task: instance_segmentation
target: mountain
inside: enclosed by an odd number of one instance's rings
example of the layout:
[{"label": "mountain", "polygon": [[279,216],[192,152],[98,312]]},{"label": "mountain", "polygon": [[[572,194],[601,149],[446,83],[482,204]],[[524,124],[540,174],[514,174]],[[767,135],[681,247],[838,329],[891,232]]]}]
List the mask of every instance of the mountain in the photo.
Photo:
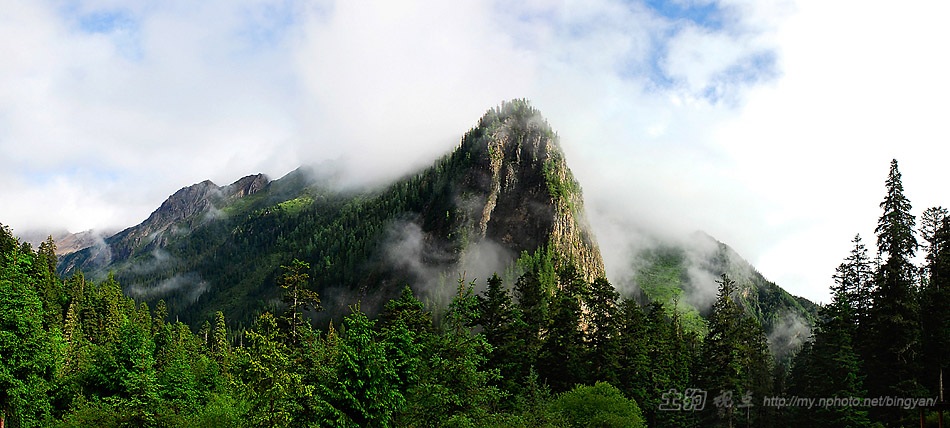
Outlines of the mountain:
[{"label": "mountain", "polygon": [[[581,187],[573,176],[550,126],[526,101],[517,100],[488,111],[453,150],[423,170],[375,190],[341,190],[333,167],[302,167],[274,181],[261,174],[248,176],[224,187],[206,180],[175,192],[148,219],[80,251],[61,257],[58,268],[64,276],[80,271],[102,279],[111,272],[130,295],[150,303],[165,299],[170,313],[192,324],[203,322],[219,309],[230,319],[246,323],[260,311],[278,306],[276,283],[282,271],[294,258],[307,262],[312,283],[326,309],[318,317],[335,318],[349,311],[349,306],[359,301],[366,312],[373,312],[408,283],[425,301],[447,303],[455,291],[454,283],[460,274],[481,282],[496,271],[510,288],[523,270],[545,267],[549,273],[571,262],[587,281],[605,275],[603,260],[586,218]],[[740,304],[761,322],[774,343],[793,344],[806,337],[817,307],[805,299],[794,297],[766,279],[729,247],[700,232],[682,242],[658,244],[635,255],[631,265],[638,298],[643,304],[658,300],[677,313],[692,332],[705,334],[705,318],[718,290],[715,281],[724,272],[738,283]]]},{"label": "mountain", "polygon": [[220,187],[208,180],[181,189],[172,195],[142,223],[124,230],[99,242],[93,238],[76,256],[63,258],[57,269],[63,272],[70,272],[108,266],[126,261],[136,255],[165,247],[170,240],[185,234],[193,227],[214,218],[218,206],[224,205],[231,201],[257,192],[267,185],[268,179],[262,174],[245,177],[228,186]]},{"label": "mountain", "polygon": [[671,315],[673,310],[677,311],[687,329],[703,336],[706,332],[706,318],[710,313],[718,292],[718,281],[723,273],[736,282],[736,299],[748,315],[756,319],[768,335],[773,354],[779,358],[791,355],[786,352],[795,349],[810,336],[810,328],[817,315],[818,306],[805,298],[793,296],[766,278],[729,246],[702,232],[696,232],[684,240],[653,245],[636,253],[631,263],[632,281],[638,291],[638,300],[642,303],[657,301],[664,303]]},{"label": "mountain", "polygon": [[100,230],[96,230],[92,229],[74,233],[64,229],[50,230],[41,230],[37,229],[28,231],[18,234],[22,240],[31,244],[34,248],[38,248],[41,243],[52,237],[56,245],[55,255],[61,256],[75,252],[93,246],[104,237],[111,236],[116,231]]},{"label": "mountain", "polygon": [[223,310],[229,318],[247,321],[258,311],[275,306],[280,269],[295,258],[308,262],[313,286],[323,300],[324,316],[334,317],[347,311],[347,306],[360,301],[365,311],[372,311],[408,284],[429,300],[446,302],[454,291],[454,278],[463,271],[468,279],[484,279],[493,272],[503,273],[511,285],[523,266],[533,263],[560,267],[572,262],[588,280],[605,274],[602,258],[586,220],[581,189],[569,170],[553,130],[526,101],[516,100],[489,111],[462,139],[456,149],[435,162],[431,167],[379,189],[356,191],[339,190],[332,171],[304,167],[272,182],[262,175],[250,176],[222,188],[207,180],[177,191],[142,223],[122,231],[89,248],[62,257],[58,270],[65,275],[81,271],[100,278],[111,272],[129,294],[149,302],[166,299],[170,312],[189,322],[207,319],[215,310]]}]

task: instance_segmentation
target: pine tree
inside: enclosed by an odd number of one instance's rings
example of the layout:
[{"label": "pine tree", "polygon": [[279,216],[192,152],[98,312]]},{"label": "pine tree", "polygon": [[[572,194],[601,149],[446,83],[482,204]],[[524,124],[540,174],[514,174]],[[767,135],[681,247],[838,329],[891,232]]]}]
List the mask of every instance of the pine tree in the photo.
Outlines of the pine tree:
[{"label": "pine tree", "polygon": [[517,392],[522,388],[525,378],[530,370],[530,366],[524,365],[519,356],[523,349],[524,342],[517,336],[517,330],[521,325],[520,313],[514,309],[514,305],[508,292],[504,287],[501,279],[495,273],[487,282],[487,288],[484,296],[477,296],[478,317],[475,322],[482,327],[482,332],[486,341],[493,349],[489,357],[486,367],[490,369],[497,369],[501,375],[497,384],[502,390]]},{"label": "pine tree", "polygon": [[319,297],[317,293],[306,288],[309,278],[309,264],[295,258],[289,266],[281,266],[285,271],[278,286],[285,290],[282,300],[287,307],[281,320],[290,332],[288,339],[295,344],[300,338],[300,329],[310,327],[303,314],[309,310],[322,311]]},{"label": "pine tree", "polygon": [[[915,286],[916,269],[911,262],[918,245],[914,234],[915,218],[910,212],[911,202],[904,196],[897,161],[893,160],[886,183],[886,197],[880,205],[884,212],[880,218],[876,230],[879,254],[886,258],[876,273],[877,288],[874,293],[871,320],[874,340],[868,358],[869,387],[871,395],[916,396],[920,393],[916,372],[919,356],[921,336]],[[885,408],[880,411],[883,418],[890,423],[897,423],[902,412],[898,409]]]},{"label": "pine tree", "polygon": [[935,258],[938,249],[937,238],[937,234],[941,226],[943,221],[948,215],[948,209],[939,206],[929,208],[922,213],[921,218],[921,225],[919,229],[920,238],[924,241],[921,245],[928,263],[920,270],[921,288],[925,288],[930,276],[929,272],[930,268],[931,260]]},{"label": "pine tree", "polygon": [[450,304],[442,334],[433,336],[433,341],[426,346],[420,372],[420,383],[411,391],[408,408],[399,425],[404,426],[483,426],[490,411],[496,408],[503,394],[495,385],[499,375],[498,370],[485,367],[492,348],[481,334],[473,334],[471,327],[477,317],[477,303],[473,291],[474,284],[466,284],[460,275],[456,296]]},{"label": "pine tree", "polygon": [[215,324],[213,329],[211,346],[212,352],[216,359],[220,363],[224,363],[229,357],[231,349],[227,336],[227,328],[223,312],[217,311],[215,314]]},{"label": "pine tree", "polygon": [[487,282],[487,288],[484,296],[477,296],[477,300],[478,316],[475,321],[479,325],[483,326],[483,332],[488,342],[494,346],[502,343],[507,333],[506,330],[510,323],[512,302],[510,297],[504,288],[501,280],[496,273]]},{"label": "pine tree", "polygon": [[166,302],[161,298],[156,305],[153,317],[154,317],[153,321],[152,334],[156,335],[164,328],[166,320],[168,313]]},{"label": "pine tree", "polygon": [[277,321],[270,313],[265,312],[257,321],[254,329],[245,331],[247,346],[239,349],[237,357],[236,370],[242,391],[251,405],[245,418],[252,426],[265,427],[279,427],[288,426],[293,419],[298,407],[296,402],[299,397],[312,395],[315,387],[302,383],[302,377],[296,370],[294,362],[289,356],[290,352],[280,336]]},{"label": "pine tree", "polygon": [[29,275],[34,259],[32,252],[23,252],[23,247],[5,244],[3,235],[8,233],[5,227],[0,227],[0,293],[0,361],[0,425],[21,426],[39,426],[50,413],[50,403],[47,395],[55,368],[53,354],[53,339],[43,327],[42,304]]},{"label": "pine tree", "polygon": [[724,413],[719,420],[731,426],[733,418],[741,397],[748,395],[762,396],[768,393],[771,362],[764,333],[760,325],[753,319],[745,315],[742,309],[732,297],[735,292],[735,283],[724,274],[719,281],[719,293],[709,320],[709,331],[703,343],[701,360],[702,368],[701,378],[705,389],[715,394],[730,391],[735,399],[720,410]]},{"label": "pine tree", "polygon": [[585,334],[588,345],[590,349],[589,356],[593,379],[607,382],[613,385],[619,385],[621,368],[620,363],[620,332],[621,320],[620,311],[618,306],[619,294],[606,278],[597,278],[591,285],[589,297],[585,302],[588,310],[587,319],[589,320]]},{"label": "pine tree", "polygon": [[671,325],[666,317],[667,311],[663,304],[658,301],[653,301],[647,308],[645,320],[645,345],[647,349],[646,356],[649,362],[645,371],[647,391],[641,402],[649,426],[664,427],[677,426],[677,416],[672,412],[658,411],[663,395],[672,389],[677,389],[682,392],[681,386],[675,383],[674,367],[677,363],[677,356],[673,354],[675,347],[673,340],[675,336]]},{"label": "pine tree", "polygon": [[646,319],[639,305],[633,299],[624,299],[621,304],[619,312],[620,322],[619,333],[620,337],[618,363],[620,370],[619,377],[620,381],[618,385],[626,396],[637,401],[646,412],[647,400],[652,397],[653,392],[651,388],[650,367],[651,361],[648,352]]},{"label": "pine tree", "polygon": [[335,386],[332,403],[344,415],[347,422],[362,427],[386,427],[391,426],[395,412],[399,412],[406,401],[399,389],[399,380],[391,362],[387,359],[386,348],[374,329],[374,323],[356,306],[344,320],[345,334],[341,342],[337,371],[338,382]]},{"label": "pine tree", "polygon": [[871,308],[874,285],[874,275],[870,260],[867,254],[867,250],[859,234],[852,239],[853,247],[848,257],[837,267],[834,279],[843,296],[847,298],[853,317],[852,321],[864,331],[868,329],[868,319]]},{"label": "pine tree", "polygon": [[417,299],[414,295],[411,288],[408,285],[403,288],[399,298],[390,301],[386,303],[379,317],[382,328],[400,323],[404,324],[409,330],[417,332],[420,335],[433,332],[432,316],[430,312],[426,310],[422,302]]},{"label": "pine tree", "polygon": [[[835,275],[836,284],[832,289],[834,295],[831,303],[821,308],[819,319],[815,327],[812,341],[795,357],[791,393],[804,397],[862,397],[867,395],[863,386],[864,376],[861,360],[853,345],[853,338],[857,329],[853,320],[854,316],[851,300],[842,281]],[[850,406],[831,406],[812,409],[789,409],[794,415],[794,423],[812,426],[862,427],[869,425],[868,412],[865,408]]]},{"label": "pine tree", "polygon": [[521,362],[519,372],[524,374],[532,369],[537,370],[537,360],[541,346],[541,332],[546,330],[549,319],[549,305],[550,297],[535,274],[529,271],[522,275],[516,282],[514,293],[517,300],[516,309],[519,319],[513,323],[514,336],[519,345],[520,352],[513,355],[514,360]]},{"label": "pine tree", "polygon": [[927,261],[927,270],[930,276],[925,288],[921,292],[921,306],[923,365],[922,382],[942,400],[945,399],[943,386],[944,376],[948,373],[947,369],[950,364],[950,314],[946,308],[950,308],[950,218],[945,216],[929,241]]},{"label": "pine tree", "polygon": [[567,270],[562,273],[561,285],[555,294],[551,309],[551,323],[541,347],[537,367],[538,373],[551,387],[554,392],[562,392],[570,389],[576,384],[588,381],[589,368],[581,323],[582,299],[580,292],[582,280],[577,277],[576,271]]},{"label": "pine tree", "polygon": [[36,258],[32,274],[34,280],[37,284],[37,290],[42,301],[45,314],[45,324],[48,330],[51,326],[60,323],[63,317],[63,283],[57,276],[55,271],[57,260],[55,253],[56,247],[51,235],[47,240],[41,243],[35,256]]}]

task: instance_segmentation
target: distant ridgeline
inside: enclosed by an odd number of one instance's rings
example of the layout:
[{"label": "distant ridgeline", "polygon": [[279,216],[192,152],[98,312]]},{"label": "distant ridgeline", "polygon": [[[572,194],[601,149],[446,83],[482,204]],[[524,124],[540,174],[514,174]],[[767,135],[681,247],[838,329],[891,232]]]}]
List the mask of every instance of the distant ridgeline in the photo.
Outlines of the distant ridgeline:
[{"label": "distant ridgeline", "polygon": [[396,296],[403,285],[409,284],[426,299],[442,304],[450,300],[458,273],[483,280],[497,271],[509,287],[524,269],[537,269],[550,285],[558,269],[571,263],[587,281],[605,275],[603,261],[586,220],[580,187],[567,165],[556,136],[544,119],[525,101],[515,99],[487,112],[462,139],[458,147],[428,168],[379,190],[339,191],[334,186],[334,172],[302,167],[273,182],[262,175],[248,176],[224,188],[207,181],[181,189],[166,200],[146,221],[105,239],[103,243],[62,257],[57,271],[64,276],[80,271],[101,279],[111,271],[127,294],[150,303],[166,300],[169,311],[185,321],[205,320],[218,309],[237,321],[251,321],[260,312],[277,304],[276,283],[282,266],[297,258],[310,264],[311,287],[321,295],[325,309],[319,316],[337,318],[348,312],[347,306],[361,300],[364,310],[374,313],[380,303]]}]

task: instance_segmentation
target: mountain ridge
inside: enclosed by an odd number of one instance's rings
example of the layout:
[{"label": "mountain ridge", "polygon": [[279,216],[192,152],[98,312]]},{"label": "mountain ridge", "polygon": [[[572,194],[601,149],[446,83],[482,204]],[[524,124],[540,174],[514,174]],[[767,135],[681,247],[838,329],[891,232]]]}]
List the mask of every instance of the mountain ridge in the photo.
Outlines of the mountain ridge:
[{"label": "mountain ridge", "polygon": [[557,266],[574,264],[585,278],[602,277],[605,271],[600,253],[585,217],[580,186],[569,170],[553,130],[525,100],[514,100],[489,111],[463,137],[456,149],[434,162],[432,166],[379,189],[344,192],[335,189],[328,178],[334,174],[302,167],[274,181],[260,175],[248,176],[222,188],[207,180],[174,192],[147,220],[106,239],[104,248],[89,248],[64,257],[58,270],[65,275],[80,271],[100,276],[111,270],[129,293],[150,302],[165,296],[171,311],[177,310],[188,317],[207,315],[211,307],[247,313],[275,305],[274,285],[281,266],[298,257],[310,264],[315,287],[334,316],[358,299],[371,307],[392,296],[403,284],[413,284],[435,301],[444,300],[451,271],[465,272],[483,279],[493,271],[515,273],[526,254]]},{"label": "mountain ridge", "polygon": [[[587,282],[605,275],[603,259],[586,216],[582,189],[568,166],[556,134],[536,109],[523,100],[514,100],[489,110],[461,139],[456,148],[423,169],[379,188],[342,191],[334,184],[337,172],[330,168],[301,167],[274,181],[262,174],[249,175],[223,187],[206,180],[176,191],[142,223],[128,228],[84,250],[62,257],[59,269],[62,276],[81,271],[101,277],[112,271],[128,293],[150,303],[165,298],[170,311],[188,320],[206,319],[213,310],[224,310],[229,317],[275,308],[277,304],[276,284],[281,267],[297,257],[309,264],[314,289],[321,295],[330,318],[346,312],[349,305],[359,300],[370,312],[408,283],[429,302],[446,303],[454,291],[452,277],[461,273],[483,280],[493,272],[501,273],[510,288],[522,271],[546,264],[555,271],[572,263]],[[791,295],[758,275],[737,275],[737,279],[756,286],[743,288],[749,313],[769,327],[779,327],[770,305],[762,309],[758,298],[773,296],[808,319],[808,310],[784,297]],[[684,291],[678,287],[689,284],[689,277],[679,278],[690,266],[660,265],[672,280],[641,292],[640,301],[658,300],[670,306],[669,294]],[[742,259],[727,246],[705,235],[721,251],[712,260]],[[733,265],[720,263],[721,273],[740,273]],[[697,304],[684,301],[698,314]]]}]

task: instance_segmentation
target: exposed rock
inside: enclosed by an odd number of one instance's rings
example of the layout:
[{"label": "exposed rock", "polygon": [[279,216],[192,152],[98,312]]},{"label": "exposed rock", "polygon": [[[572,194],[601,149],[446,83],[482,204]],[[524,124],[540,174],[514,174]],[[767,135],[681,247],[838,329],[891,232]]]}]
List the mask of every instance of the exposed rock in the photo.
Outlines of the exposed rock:
[{"label": "exposed rock", "polygon": [[206,220],[205,215],[217,211],[219,207],[228,201],[250,195],[260,191],[267,187],[269,180],[263,173],[244,177],[225,187],[221,187],[209,180],[182,188],[170,196],[144,221],[137,225],[123,230],[103,240],[100,235],[90,235],[85,237],[83,249],[88,253],[63,260],[64,264],[58,268],[62,272],[70,272],[76,270],[88,271],[116,261],[126,260],[135,255],[164,247],[170,238],[185,234],[197,223]]},{"label": "exposed rock", "polygon": [[555,134],[537,112],[523,101],[513,101],[487,113],[479,122],[481,136],[463,144],[460,150],[466,151],[472,157],[472,165],[461,182],[459,192],[463,199],[461,206],[469,208],[476,240],[487,238],[500,243],[517,254],[523,251],[532,252],[542,246],[548,245],[562,262],[573,262],[589,281],[605,274],[603,261],[586,219],[581,189],[567,165]]}]

